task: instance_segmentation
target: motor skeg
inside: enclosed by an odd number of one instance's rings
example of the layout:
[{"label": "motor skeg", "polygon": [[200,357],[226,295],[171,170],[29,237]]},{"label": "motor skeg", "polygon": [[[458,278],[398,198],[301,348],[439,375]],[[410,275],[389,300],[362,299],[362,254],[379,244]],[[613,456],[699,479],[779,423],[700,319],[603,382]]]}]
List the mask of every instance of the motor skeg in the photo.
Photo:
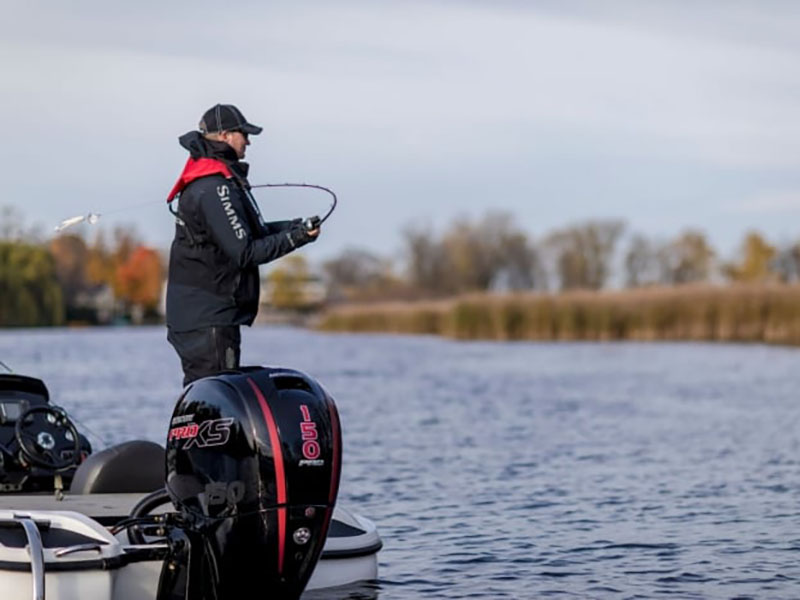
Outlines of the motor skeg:
[{"label": "motor skeg", "polygon": [[341,432],[335,403],[314,379],[291,369],[251,368],[198,380],[186,388],[173,413],[167,442],[166,465],[168,493],[186,524],[183,531],[173,535],[174,554],[166,560],[160,584],[159,598],[215,599],[243,597],[261,589],[273,599],[292,600],[299,598],[322,551],[338,491],[341,466]]}]

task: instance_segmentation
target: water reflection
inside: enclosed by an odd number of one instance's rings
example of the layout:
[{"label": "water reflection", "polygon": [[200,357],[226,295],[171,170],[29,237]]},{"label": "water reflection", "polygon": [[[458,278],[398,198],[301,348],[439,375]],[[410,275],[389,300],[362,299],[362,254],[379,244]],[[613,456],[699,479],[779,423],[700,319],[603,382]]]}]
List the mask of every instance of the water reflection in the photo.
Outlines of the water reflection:
[{"label": "water reflection", "polygon": [[379,597],[380,584],[377,582],[360,582],[360,583],[321,590],[306,591],[302,596],[302,600],[377,600]]}]

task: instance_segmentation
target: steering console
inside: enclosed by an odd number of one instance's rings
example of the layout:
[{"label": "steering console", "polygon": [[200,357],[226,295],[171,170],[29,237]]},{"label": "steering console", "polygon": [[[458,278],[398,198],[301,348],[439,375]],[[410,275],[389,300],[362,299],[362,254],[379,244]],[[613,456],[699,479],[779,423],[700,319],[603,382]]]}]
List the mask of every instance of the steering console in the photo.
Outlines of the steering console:
[{"label": "steering console", "polygon": [[38,467],[57,472],[65,471],[79,464],[81,459],[81,439],[75,426],[62,408],[50,405],[38,405],[25,410],[15,422],[15,438],[19,446],[22,457],[27,462]]}]

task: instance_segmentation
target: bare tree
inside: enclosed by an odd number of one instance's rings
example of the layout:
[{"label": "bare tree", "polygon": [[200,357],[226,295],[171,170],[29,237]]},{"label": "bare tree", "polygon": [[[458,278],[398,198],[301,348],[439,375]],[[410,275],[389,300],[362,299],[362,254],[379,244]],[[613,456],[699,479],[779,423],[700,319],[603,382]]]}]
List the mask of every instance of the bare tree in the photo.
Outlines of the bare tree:
[{"label": "bare tree", "polygon": [[800,242],[796,242],[792,244],[786,245],[779,249],[773,263],[773,268],[781,280],[787,283],[794,283],[800,281]]},{"label": "bare tree", "polygon": [[504,211],[491,211],[475,222],[465,217],[457,220],[445,233],[440,243],[434,240],[430,234],[407,238],[413,251],[408,254],[418,257],[427,254],[430,277],[426,289],[447,293],[488,290],[499,287],[515,289],[530,289],[543,279],[541,265],[535,247],[529,242],[525,233],[517,227],[512,216]]},{"label": "bare tree", "polygon": [[63,296],[66,306],[70,307],[74,305],[79,294],[89,287],[87,275],[87,264],[89,251],[83,238],[77,235],[65,234],[51,240],[49,245],[50,253],[53,258],[56,277],[63,291]]},{"label": "bare tree", "polygon": [[21,218],[18,211],[13,206],[2,206],[0,209],[0,240],[11,240],[17,238],[20,227]]},{"label": "bare tree", "polygon": [[437,294],[452,292],[453,288],[451,272],[449,268],[448,259],[443,244],[435,238],[429,227],[409,226],[404,230],[403,234],[406,250],[409,280],[411,284],[430,293]]},{"label": "bare tree", "polygon": [[323,268],[330,297],[337,298],[362,296],[368,292],[373,295],[379,295],[390,292],[395,282],[390,261],[363,249],[347,248],[340,255],[324,263]]},{"label": "bare tree", "polygon": [[661,247],[658,252],[659,265],[662,282],[668,284],[679,284],[708,281],[711,275],[715,253],[702,232],[691,230],[687,230],[674,240]]},{"label": "bare tree", "polygon": [[502,241],[501,250],[504,257],[503,267],[496,277],[494,283],[495,287],[505,287],[512,290],[543,289],[547,287],[546,275],[538,249],[523,233],[516,233],[508,236]]},{"label": "bare tree", "polygon": [[635,234],[631,240],[624,257],[624,266],[627,286],[634,287],[656,283],[659,277],[658,251],[654,243],[641,234]]},{"label": "bare tree", "polygon": [[506,211],[490,211],[475,225],[475,229],[482,243],[476,246],[482,249],[483,261],[478,262],[485,268],[481,289],[504,287],[517,290],[540,288],[546,287],[544,272],[537,248],[529,239],[526,233],[517,226],[512,215]]},{"label": "bare tree", "polygon": [[600,289],[606,285],[611,273],[611,264],[617,242],[625,228],[624,222],[617,220],[606,220],[602,221],[591,221],[562,229],[551,234],[546,240],[546,245],[552,257],[562,290],[583,288],[588,289]]},{"label": "bare tree", "polygon": [[12,205],[0,206],[0,240],[20,241],[23,240],[34,243],[40,241],[42,237],[38,227],[27,227],[22,212]]}]

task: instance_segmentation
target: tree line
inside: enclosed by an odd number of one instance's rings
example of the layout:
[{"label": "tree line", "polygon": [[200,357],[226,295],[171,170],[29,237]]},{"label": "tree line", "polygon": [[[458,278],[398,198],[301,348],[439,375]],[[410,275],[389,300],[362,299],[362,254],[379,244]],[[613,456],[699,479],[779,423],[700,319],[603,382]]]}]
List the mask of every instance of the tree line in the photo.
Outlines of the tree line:
[{"label": "tree line", "polygon": [[5,208],[0,211],[0,326],[27,326],[58,325],[68,322],[98,323],[121,319],[139,321],[155,316],[160,300],[164,269],[159,251],[148,247],[140,240],[133,228],[115,228],[109,237],[101,228],[90,243],[79,234],[65,234],[47,239],[36,229],[25,229],[19,216],[13,209]]},{"label": "tree line", "polygon": [[[267,277],[270,302],[278,309],[319,308],[323,299],[365,301],[440,298],[474,292],[497,291],[563,291],[674,285],[709,282],[800,282],[800,242],[774,244],[755,230],[746,234],[736,255],[726,258],[713,248],[703,231],[688,229],[671,238],[655,239],[630,230],[620,219],[589,220],[566,225],[535,239],[522,229],[509,212],[492,211],[479,218],[458,218],[438,234],[428,225],[407,225],[402,231],[402,247],[398,257],[386,257],[365,249],[349,248],[320,265],[326,290],[308,299],[308,284],[312,271],[302,256],[288,257]],[[68,234],[46,239],[39,231],[22,228],[20,216],[8,208],[0,210],[0,326],[58,325],[67,322],[106,322],[121,318],[136,322],[156,318],[166,270],[160,252],[144,245],[132,228],[117,228],[109,234],[100,229],[90,242],[82,235]]]},{"label": "tree line", "polygon": [[550,291],[597,290],[610,287],[666,286],[708,282],[800,282],[800,241],[778,246],[754,230],[746,234],[735,256],[727,258],[720,255],[701,230],[688,229],[671,238],[654,239],[637,232],[629,232],[626,223],[619,219],[591,220],[573,223],[548,233],[536,241],[519,227],[510,212],[492,211],[478,219],[460,218],[438,235],[428,226],[408,226],[403,230],[401,261],[394,261],[363,249],[348,249],[322,265],[330,289],[340,299],[363,300],[401,298],[434,298],[481,291]]}]

